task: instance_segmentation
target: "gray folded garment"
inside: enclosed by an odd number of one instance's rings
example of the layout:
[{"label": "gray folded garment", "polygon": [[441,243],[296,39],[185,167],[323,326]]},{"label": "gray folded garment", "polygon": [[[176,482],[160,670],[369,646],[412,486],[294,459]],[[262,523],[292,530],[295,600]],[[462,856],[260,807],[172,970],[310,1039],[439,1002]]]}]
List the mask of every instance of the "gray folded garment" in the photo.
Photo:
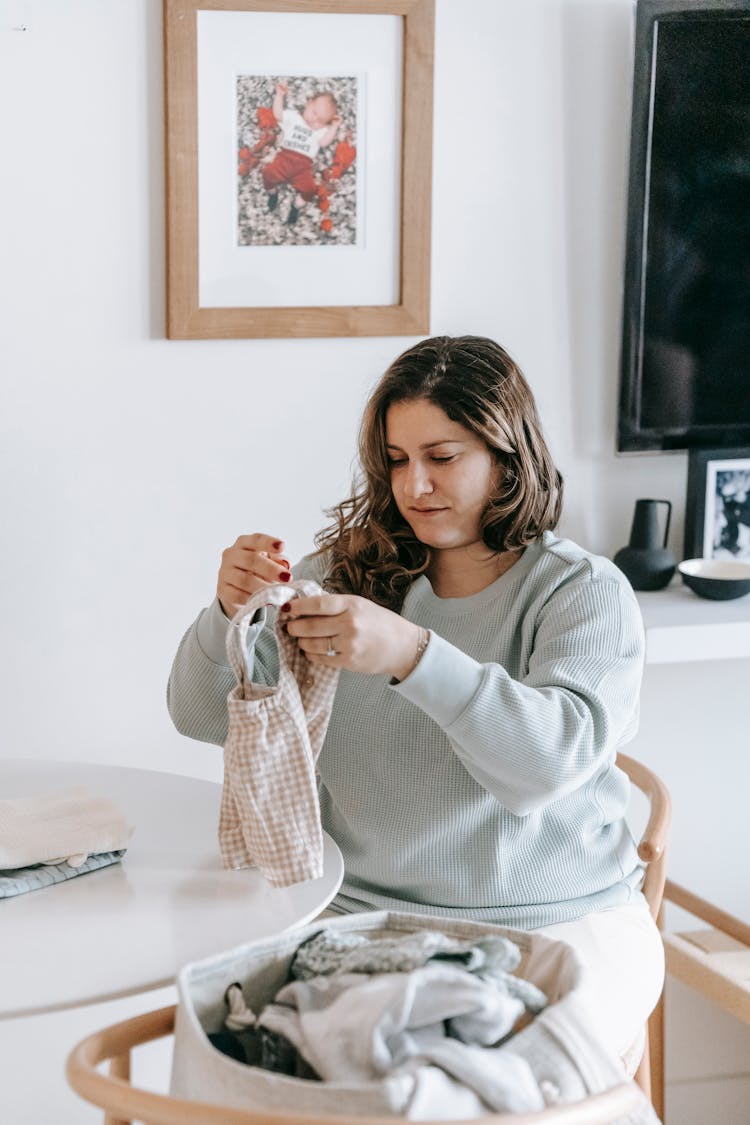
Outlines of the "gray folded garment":
[{"label": "gray folded garment", "polygon": [[57,864],[37,864],[14,869],[0,870],[0,898],[8,898],[39,889],[88,873],[120,861],[126,849],[89,855],[83,863],[77,866],[64,862]]}]

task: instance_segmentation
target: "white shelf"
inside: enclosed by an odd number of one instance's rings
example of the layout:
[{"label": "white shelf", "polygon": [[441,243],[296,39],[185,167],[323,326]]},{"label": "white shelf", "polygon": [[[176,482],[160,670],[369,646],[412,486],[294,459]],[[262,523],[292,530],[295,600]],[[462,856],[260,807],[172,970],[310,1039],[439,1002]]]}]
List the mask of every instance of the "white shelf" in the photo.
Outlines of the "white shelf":
[{"label": "white shelf", "polygon": [[750,595],[730,601],[715,601],[699,597],[685,586],[678,575],[665,590],[637,593],[646,631],[646,664],[656,664],[727,659],[750,658]]}]

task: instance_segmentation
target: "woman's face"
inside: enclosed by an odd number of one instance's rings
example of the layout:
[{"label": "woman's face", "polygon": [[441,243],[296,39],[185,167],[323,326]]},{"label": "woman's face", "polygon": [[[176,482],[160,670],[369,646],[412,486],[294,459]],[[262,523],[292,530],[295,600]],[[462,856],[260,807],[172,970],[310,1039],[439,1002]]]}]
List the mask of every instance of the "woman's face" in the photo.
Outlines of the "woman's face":
[{"label": "woman's face", "polygon": [[425,398],[391,404],[386,413],[386,442],[391,471],[391,488],[399,511],[420,541],[437,550],[464,547],[481,541],[480,521],[489,497],[495,493],[499,477],[499,467],[484,441],[464,426],[449,419],[442,409]]}]

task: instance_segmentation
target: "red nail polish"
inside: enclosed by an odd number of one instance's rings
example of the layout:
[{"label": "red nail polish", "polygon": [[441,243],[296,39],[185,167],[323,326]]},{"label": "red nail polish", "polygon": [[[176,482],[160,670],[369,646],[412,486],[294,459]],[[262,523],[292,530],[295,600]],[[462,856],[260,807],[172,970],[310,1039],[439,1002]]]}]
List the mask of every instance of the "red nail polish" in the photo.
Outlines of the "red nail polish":
[{"label": "red nail polish", "polygon": [[282,613],[283,612],[289,612],[291,608],[291,604],[289,601],[280,607]]},{"label": "red nail polish", "polygon": [[282,572],[279,577],[280,581],[285,582],[289,582],[291,578],[291,574],[287,572]]},{"label": "red nail polish", "polygon": [[278,561],[280,565],[285,567],[289,570],[291,566],[290,561],[284,558],[280,558]]},{"label": "red nail polish", "polygon": [[280,550],[280,549],[282,545],[282,541],[274,541],[272,544],[273,549],[276,550]]}]

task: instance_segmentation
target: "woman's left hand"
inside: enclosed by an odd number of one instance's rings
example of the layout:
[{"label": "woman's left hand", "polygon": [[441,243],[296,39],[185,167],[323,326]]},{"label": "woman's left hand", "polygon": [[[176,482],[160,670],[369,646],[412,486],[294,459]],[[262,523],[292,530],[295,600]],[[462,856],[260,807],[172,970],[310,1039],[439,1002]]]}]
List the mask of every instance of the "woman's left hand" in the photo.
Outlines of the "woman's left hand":
[{"label": "woman's left hand", "polygon": [[386,674],[400,680],[406,677],[414,666],[420,638],[419,627],[393,612],[362,597],[354,595],[324,594],[293,599],[289,604],[287,630],[295,638],[311,663],[373,674]]}]

